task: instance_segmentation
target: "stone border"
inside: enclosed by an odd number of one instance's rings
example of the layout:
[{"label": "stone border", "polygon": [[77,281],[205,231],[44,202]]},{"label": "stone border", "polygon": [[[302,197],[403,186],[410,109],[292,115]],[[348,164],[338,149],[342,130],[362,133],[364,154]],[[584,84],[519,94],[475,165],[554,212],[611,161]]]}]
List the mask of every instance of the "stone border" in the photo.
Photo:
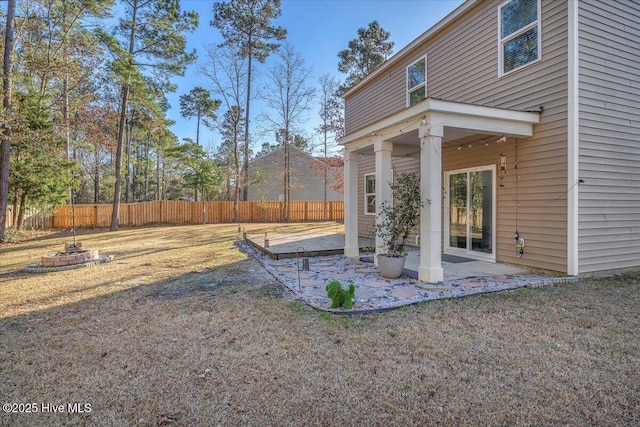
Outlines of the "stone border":
[{"label": "stone border", "polygon": [[30,273],[45,273],[63,271],[76,269],[104,263],[109,262],[115,259],[115,255],[111,254],[112,255],[102,256],[98,259],[78,264],[68,265],[56,267],[42,267],[42,264],[31,264],[26,266],[21,270]]}]

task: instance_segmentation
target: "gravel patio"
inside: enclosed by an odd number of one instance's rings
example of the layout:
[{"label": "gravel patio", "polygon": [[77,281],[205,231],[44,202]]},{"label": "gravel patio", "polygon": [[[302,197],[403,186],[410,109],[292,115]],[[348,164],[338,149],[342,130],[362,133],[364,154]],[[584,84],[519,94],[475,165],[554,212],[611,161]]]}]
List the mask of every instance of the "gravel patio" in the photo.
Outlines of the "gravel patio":
[{"label": "gravel patio", "polygon": [[[386,279],[380,276],[370,252],[362,252],[360,259],[353,259],[338,254],[344,241],[344,234],[324,230],[295,233],[266,233],[268,242],[265,246],[265,234],[245,234],[237,240],[239,247],[259,260],[266,270],[298,297],[314,308],[327,311],[355,314],[387,310],[431,300],[446,299],[526,287],[538,287],[578,281],[576,277],[560,277],[533,273],[515,266],[471,260],[443,255],[444,282],[437,284],[429,284],[418,281],[416,273],[419,257],[419,250],[410,247],[404,275],[397,279]],[[352,310],[330,309],[330,300],[325,289],[326,284],[333,279],[339,280],[345,288],[350,282],[356,286],[356,298]],[[361,239],[360,245],[364,248],[371,247],[373,243],[370,239]],[[304,271],[304,258],[308,261],[309,269]]]}]

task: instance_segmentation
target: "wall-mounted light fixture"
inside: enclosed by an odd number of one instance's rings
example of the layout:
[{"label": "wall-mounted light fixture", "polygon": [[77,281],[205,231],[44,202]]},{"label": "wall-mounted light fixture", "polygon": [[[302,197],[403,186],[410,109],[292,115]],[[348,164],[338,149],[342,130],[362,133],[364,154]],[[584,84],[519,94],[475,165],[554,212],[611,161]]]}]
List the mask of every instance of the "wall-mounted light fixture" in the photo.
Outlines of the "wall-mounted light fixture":
[{"label": "wall-mounted light fixture", "polygon": [[500,153],[500,171],[503,173],[505,173],[507,168],[507,153]]}]

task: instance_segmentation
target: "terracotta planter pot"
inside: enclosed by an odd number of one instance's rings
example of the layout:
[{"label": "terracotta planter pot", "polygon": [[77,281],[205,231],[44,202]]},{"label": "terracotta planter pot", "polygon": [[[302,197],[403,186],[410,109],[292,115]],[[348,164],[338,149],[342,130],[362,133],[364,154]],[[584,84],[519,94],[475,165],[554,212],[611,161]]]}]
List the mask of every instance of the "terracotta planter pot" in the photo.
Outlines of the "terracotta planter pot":
[{"label": "terracotta planter pot", "polygon": [[402,274],[404,267],[406,256],[399,257],[395,257],[384,254],[377,255],[378,265],[379,271],[381,276],[385,278],[398,278]]}]

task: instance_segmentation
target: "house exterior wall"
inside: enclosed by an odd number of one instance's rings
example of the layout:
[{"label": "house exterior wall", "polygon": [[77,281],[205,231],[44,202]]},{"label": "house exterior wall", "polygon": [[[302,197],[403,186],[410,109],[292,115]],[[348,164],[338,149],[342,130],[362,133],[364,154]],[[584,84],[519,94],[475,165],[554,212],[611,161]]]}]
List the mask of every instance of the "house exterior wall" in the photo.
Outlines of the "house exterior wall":
[{"label": "house exterior wall", "polygon": [[[495,138],[491,139],[489,145],[485,146],[486,135],[478,135],[446,143],[443,149],[443,172],[496,165],[497,203],[496,221],[497,227],[496,252],[496,261],[521,264],[514,243],[514,233],[517,228],[526,241],[525,256],[529,255],[531,234],[525,225],[537,220],[539,216],[535,210],[525,209],[533,204],[521,201],[520,182],[516,191],[516,174],[520,172],[515,168],[516,150],[516,139],[510,138],[503,143],[498,143]],[[359,236],[374,237],[373,228],[376,216],[364,215],[364,197],[360,197],[358,207],[359,213]],[[406,172],[419,172],[419,159],[395,156],[392,160],[394,175]],[[562,271],[566,266],[557,260],[563,260],[565,245],[558,245],[557,249],[549,249],[550,259],[543,260],[544,269]],[[366,156],[359,163],[361,173],[358,180],[359,194],[364,194],[364,175],[375,171],[374,156]],[[566,216],[565,211],[560,207],[553,212],[548,207],[546,216],[552,216],[551,220],[562,223]],[[500,156],[503,152],[507,158],[507,168],[504,174],[500,173]],[[564,230],[554,230],[558,236],[545,235],[547,239],[555,239],[564,235]],[[417,232],[413,232],[407,243],[414,246]],[[443,200],[447,189],[443,173]],[[445,221],[444,199],[442,216]],[[522,148],[518,140],[518,152]],[[515,223],[516,216],[519,221]]]},{"label": "house exterior wall", "polygon": [[[502,146],[478,147],[477,151],[458,150],[456,141],[445,141],[443,148],[443,171],[497,163],[499,152],[507,152],[510,167],[514,166],[516,141],[518,148],[518,169],[507,176],[498,191],[497,234],[497,260],[503,262],[511,262],[536,268],[567,272],[567,46],[567,1],[542,1],[542,60],[505,76],[498,77],[498,47],[497,26],[500,1],[479,2],[441,30],[373,79],[346,95],[346,133],[353,132],[406,108],[405,74],[407,66],[423,56],[427,56],[427,97],[457,102],[519,110],[533,110],[543,106],[540,124],[534,126],[534,137],[518,140],[510,139]],[[513,238],[516,227],[526,242],[525,255],[517,259]],[[359,206],[359,233],[367,231],[372,218],[364,215],[363,206]],[[361,160],[361,175],[368,172],[366,160]],[[518,200],[516,209],[516,176]]]},{"label": "house exterior wall", "polygon": [[[273,152],[255,159],[251,162],[249,170],[250,182],[248,193],[248,200],[252,201],[269,200],[280,200],[284,193],[284,149],[279,149]],[[311,166],[317,160],[312,156],[294,147],[290,147],[290,166],[291,200],[324,200],[324,178],[322,170]],[[327,200],[343,200],[343,195],[330,187],[330,183],[337,181],[333,171],[328,172]]]},{"label": "house exterior wall", "polygon": [[607,2],[584,0],[579,3],[578,23],[579,27],[579,177],[585,181],[579,188],[578,240],[579,266],[580,273],[609,269],[636,267],[640,264],[640,59],[640,4],[632,1]]},{"label": "house exterior wall", "polygon": [[[358,178],[358,193],[360,196],[358,202],[358,210],[359,214],[358,225],[358,232],[359,236],[374,238],[375,234],[374,228],[375,222],[375,215],[368,215],[364,213],[365,206],[364,193],[364,178],[365,174],[375,173],[375,157],[372,155],[368,155],[359,160],[359,170],[361,171]],[[392,157],[392,168],[395,176],[402,173],[419,172],[419,160],[411,157]],[[417,233],[416,231],[410,238],[408,243],[415,243],[415,237]]]}]

